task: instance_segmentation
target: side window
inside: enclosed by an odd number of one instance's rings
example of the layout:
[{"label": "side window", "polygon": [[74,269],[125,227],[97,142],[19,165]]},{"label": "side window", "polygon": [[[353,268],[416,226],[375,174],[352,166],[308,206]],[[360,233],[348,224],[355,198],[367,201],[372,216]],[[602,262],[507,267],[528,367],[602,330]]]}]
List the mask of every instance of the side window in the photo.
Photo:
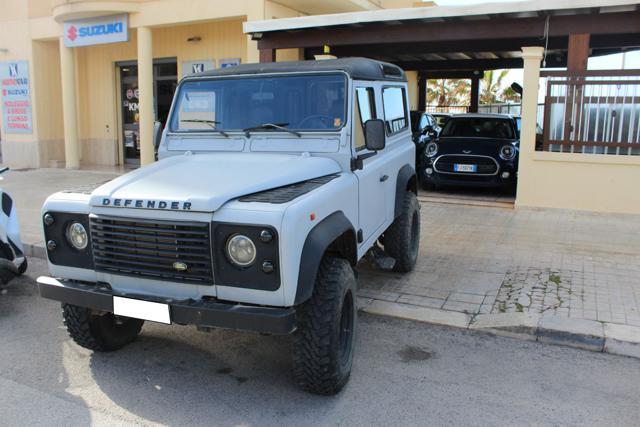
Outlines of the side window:
[{"label": "side window", "polygon": [[364,131],[364,123],[371,119],[376,118],[375,103],[374,92],[373,88],[367,87],[358,87],[356,90],[356,103],[355,108],[357,111],[354,117],[359,117],[360,123],[354,123],[355,135],[355,145],[356,151],[365,148]]},{"label": "side window", "polygon": [[408,125],[406,106],[406,97],[404,88],[398,87],[387,87],[383,89],[383,103],[386,127],[388,134],[393,134],[405,129]]}]

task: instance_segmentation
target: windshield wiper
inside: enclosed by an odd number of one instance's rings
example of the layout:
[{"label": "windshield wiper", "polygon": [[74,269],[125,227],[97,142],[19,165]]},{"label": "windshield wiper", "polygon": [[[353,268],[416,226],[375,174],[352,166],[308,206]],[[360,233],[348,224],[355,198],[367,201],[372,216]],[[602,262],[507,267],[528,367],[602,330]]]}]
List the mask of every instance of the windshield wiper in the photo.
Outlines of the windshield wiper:
[{"label": "windshield wiper", "polygon": [[218,129],[217,129],[216,125],[221,123],[219,122],[214,120],[196,119],[183,119],[179,121],[181,122],[198,123],[203,123],[208,125],[215,131],[228,138],[229,134],[222,130]]},{"label": "windshield wiper", "polygon": [[297,136],[298,137],[302,137],[301,133],[291,130],[285,127],[290,123],[265,123],[260,125],[250,127],[243,129],[243,131],[248,139],[250,136],[250,131],[263,130],[279,130],[287,132]]}]

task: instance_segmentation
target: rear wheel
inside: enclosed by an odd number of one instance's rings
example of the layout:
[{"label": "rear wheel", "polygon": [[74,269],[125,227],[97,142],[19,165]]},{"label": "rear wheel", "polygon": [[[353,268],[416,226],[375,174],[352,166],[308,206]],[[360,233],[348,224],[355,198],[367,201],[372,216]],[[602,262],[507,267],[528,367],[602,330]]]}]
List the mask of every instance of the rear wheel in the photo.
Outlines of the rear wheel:
[{"label": "rear wheel", "polygon": [[394,271],[401,272],[407,272],[412,271],[417,261],[420,239],[420,217],[419,204],[415,194],[411,191],[404,193],[401,208],[401,212],[384,234],[385,252],[396,260]]},{"label": "rear wheel", "polygon": [[143,320],[115,316],[111,313],[107,313],[102,315],[92,314],[90,309],[67,304],[62,304],[64,323],[71,338],[79,345],[90,350],[102,352],[117,350],[134,341],[140,332],[144,322]]},{"label": "rear wheel", "polygon": [[357,314],[356,305],[356,281],[352,266],[344,259],[326,255],[321,262],[312,297],[298,308],[298,329],[295,334],[294,365],[294,374],[299,385],[306,390],[316,394],[331,395],[338,393],[348,381],[352,366]]}]

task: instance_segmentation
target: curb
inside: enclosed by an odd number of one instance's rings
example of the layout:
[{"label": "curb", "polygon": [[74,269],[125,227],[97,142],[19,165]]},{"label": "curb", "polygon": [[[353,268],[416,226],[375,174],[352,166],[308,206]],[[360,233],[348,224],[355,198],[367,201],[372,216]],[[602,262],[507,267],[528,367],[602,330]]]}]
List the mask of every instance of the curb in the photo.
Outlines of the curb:
[{"label": "curb", "polygon": [[500,336],[563,346],[636,358],[640,358],[640,327],[588,320],[567,318],[550,314],[522,313],[481,314],[474,316],[463,313],[366,298],[359,310],[365,313],[454,327]]},{"label": "curb", "polygon": [[25,256],[39,258],[47,260],[46,252],[45,248],[43,244],[32,244],[23,242],[23,247]]}]

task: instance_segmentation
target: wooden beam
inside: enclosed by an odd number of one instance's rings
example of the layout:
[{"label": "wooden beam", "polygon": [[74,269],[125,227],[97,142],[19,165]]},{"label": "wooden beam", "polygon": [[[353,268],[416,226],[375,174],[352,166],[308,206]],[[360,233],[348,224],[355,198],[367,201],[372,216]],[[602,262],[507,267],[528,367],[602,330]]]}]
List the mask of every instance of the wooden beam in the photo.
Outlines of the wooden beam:
[{"label": "wooden beam", "polygon": [[581,71],[587,71],[587,63],[590,51],[590,34],[585,33],[583,34],[570,34],[568,44],[567,67],[568,71],[572,72]]},{"label": "wooden beam", "polygon": [[[298,30],[294,32],[284,31],[265,32],[262,39],[258,41],[258,49],[273,48],[297,48],[328,45],[333,47],[351,45],[409,43],[474,40],[539,38],[544,35],[545,17],[532,17],[530,18],[515,18],[496,20],[491,19],[472,21],[455,20],[448,22],[433,22],[429,23],[405,21],[400,25],[367,24],[360,28],[341,26],[335,27],[328,31],[323,27]],[[640,11],[599,14],[560,15],[550,18],[549,37],[559,37],[582,33],[601,34],[637,34],[640,20]]]},{"label": "wooden beam", "polygon": [[[504,58],[500,59],[484,59],[462,60],[430,61],[394,61],[392,62],[405,70],[414,70],[426,72],[433,71],[462,70],[474,71],[475,70],[489,70],[502,69],[523,68],[523,62],[521,58]],[[562,57],[558,58],[556,55],[547,56],[547,68],[566,67],[566,58]]]},{"label": "wooden beam", "polygon": [[468,111],[471,113],[477,113],[479,107],[480,85],[480,80],[477,76],[471,79],[470,107]]},{"label": "wooden beam", "polygon": [[259,59],[261,63],[272,62],[276,62],[276,49],[260,49],[259,52]]},{"label": "wooden beam", "polygon": [[468,71],[464,70],[460,71],[456,70],[449,71],[421,71],[420,75],[424,76],[427,79],[469,79],[478,78],[482,79],[484,76],[484,72],[476,70],[472,71]]},{"label": "wooden beam", "polygon": [[426,89],[427,78],[420,74],[418,74],[418,110],[421,111],[425,111],[426,109]]}]

